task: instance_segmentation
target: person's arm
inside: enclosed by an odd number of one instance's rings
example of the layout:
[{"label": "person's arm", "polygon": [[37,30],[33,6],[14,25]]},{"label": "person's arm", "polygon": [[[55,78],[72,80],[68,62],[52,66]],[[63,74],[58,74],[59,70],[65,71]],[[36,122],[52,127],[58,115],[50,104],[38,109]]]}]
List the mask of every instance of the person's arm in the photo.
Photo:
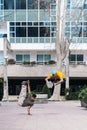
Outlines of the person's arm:
[{"label": "person's arm", "polygon": [[54,83],[54,87],[55,86],[62,83],[63,82],[63,78],[60,78],[60,80],[58,82]]},{"label": "person's arm", "polygon": [[30,85],[30,81],[28,79],[28,93],[31,94]]},{"label": "person's arm", "polygon": [[48,81],[49,78],[50,80],[49,76],[45,78],[45,81]]}]

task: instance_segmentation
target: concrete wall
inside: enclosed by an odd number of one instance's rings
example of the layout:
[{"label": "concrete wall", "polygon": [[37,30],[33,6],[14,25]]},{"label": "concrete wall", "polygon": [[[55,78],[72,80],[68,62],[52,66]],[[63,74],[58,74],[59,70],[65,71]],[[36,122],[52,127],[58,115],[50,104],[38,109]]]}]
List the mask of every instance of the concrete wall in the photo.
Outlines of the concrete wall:
[{"label": "concrete wall", "polygon": [[[26,65],[8,65],[7,72],[8,70],[7,74],[8,72],[8,77],[46,77],[48,74],[52,72],[52,70],[56,70],[58,69],[57,65],[36,65],[32,66]],[[87,77],[87,65],[70,65],[69,68],[69,76],[72,77]],[[4,76],[3,75],[3,66],[0,66],[0,77]],[[65,73],[65,68],[63,68],[63,72]]]}]

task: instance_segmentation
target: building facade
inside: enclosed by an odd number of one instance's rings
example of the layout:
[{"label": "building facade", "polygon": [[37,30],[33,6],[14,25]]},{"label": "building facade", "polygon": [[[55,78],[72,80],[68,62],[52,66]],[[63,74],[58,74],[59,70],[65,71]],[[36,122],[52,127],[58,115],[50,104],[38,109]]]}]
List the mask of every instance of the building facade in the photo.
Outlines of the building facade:
[{"label": "building facade", "polygon": [[[0,39],[1,43],[0,54],[0,70],[1,72],[0,77],[3,78],[3,65],[5,60],[4,49],[4,39],[2,35],[5,34],[10,44],[10,49],[5,50],[6,52],[8,64],[7,67],[8,87],[9,95],[18,95],[20,91],[21,83],[23,80],[27,80],[30,79],[31,81],[32,90],[41,91],[42,88],[45,83],[44,78],[53,70],[58,70],[56,48],[57,40],[56,42],[57,30],[57,7],[58,1],[56,0],[10,0],[12,1],[6,0],[0,0],[0,20],[2,24],[0,26],[0,33],[1,37]],[[78,87],[82,86],[87,83],[86,78],[87,80],[86,72],[87,54],[86,49],[87,51],[87,47],[86,43],[87,39],[86,33],[87,27],[86,21],[87,22],[86,16],[87,6],[86,7],[87,1],[82,0],[82,1],[78,0],[78,2],[74,0],[68,0],[67,8],[66,23],[65,34],[65,38],[66,38],[70,39],[70,63],[69,67],[70,87],[71,87],[76,90]],[[64,74],[66,71],[66,65],[62,65]],[[64,0],[63,0],[62,4],[63,4],[61,7],[64,5]],[[64,8],[61,8],[61,9],[63,12]],[[1,94],[2,92],[3,91],[1,87]]]}]

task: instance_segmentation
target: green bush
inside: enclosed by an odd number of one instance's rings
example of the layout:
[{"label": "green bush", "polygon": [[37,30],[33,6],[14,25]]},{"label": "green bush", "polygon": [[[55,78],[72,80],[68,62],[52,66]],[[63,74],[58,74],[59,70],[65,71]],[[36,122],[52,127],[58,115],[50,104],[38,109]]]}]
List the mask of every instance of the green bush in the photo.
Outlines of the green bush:
[{"label": "green bush", "polygon": [[45,86],[44,84],[42,91],[43,94],[48,94],[48,98],[52,97],[51,96],[51,94],[49,89],[46,84]]},{"label": "green bush", "polygon": [[8,62],[8,64],[15,64],[15,60],[13,59],[9,59]]},{"label": "green bush", "polygon": [[28,61],[24,61],[23,64],[26,65],[30,65],[30,62]]},{"label": "green bush", "polygon": [[56,64],[56,61],[52,60],[51,60],[47,63],[52,64]]},{"label": "green bush", "polygon": [[68,96],[67,94],[66,96],[66,100],[78,100],[78,98],[79,92],[69,92]]},{"label": "green bush", "polygon": [[83,88],[79,94],[79,96],[78,96],[80,100],[85,101],[83,102],[87,103],[87,88],[84,88],[84,90]]}]

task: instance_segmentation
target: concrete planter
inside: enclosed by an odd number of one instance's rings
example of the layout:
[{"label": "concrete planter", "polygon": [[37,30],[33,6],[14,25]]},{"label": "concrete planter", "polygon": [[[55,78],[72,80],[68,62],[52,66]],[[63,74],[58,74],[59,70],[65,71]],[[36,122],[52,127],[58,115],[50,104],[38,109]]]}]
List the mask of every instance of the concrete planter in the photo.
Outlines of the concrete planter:
[{"label": "concrete planter", "polygon": [[36,94],[37,96],[35,103],[47,103],[48,101],[48,94]]},{"label": "concrete planter", "polygon": [[85,103],[82,99],[81,102],[81,107],[86,107],[87,109],[87,103]]}]

